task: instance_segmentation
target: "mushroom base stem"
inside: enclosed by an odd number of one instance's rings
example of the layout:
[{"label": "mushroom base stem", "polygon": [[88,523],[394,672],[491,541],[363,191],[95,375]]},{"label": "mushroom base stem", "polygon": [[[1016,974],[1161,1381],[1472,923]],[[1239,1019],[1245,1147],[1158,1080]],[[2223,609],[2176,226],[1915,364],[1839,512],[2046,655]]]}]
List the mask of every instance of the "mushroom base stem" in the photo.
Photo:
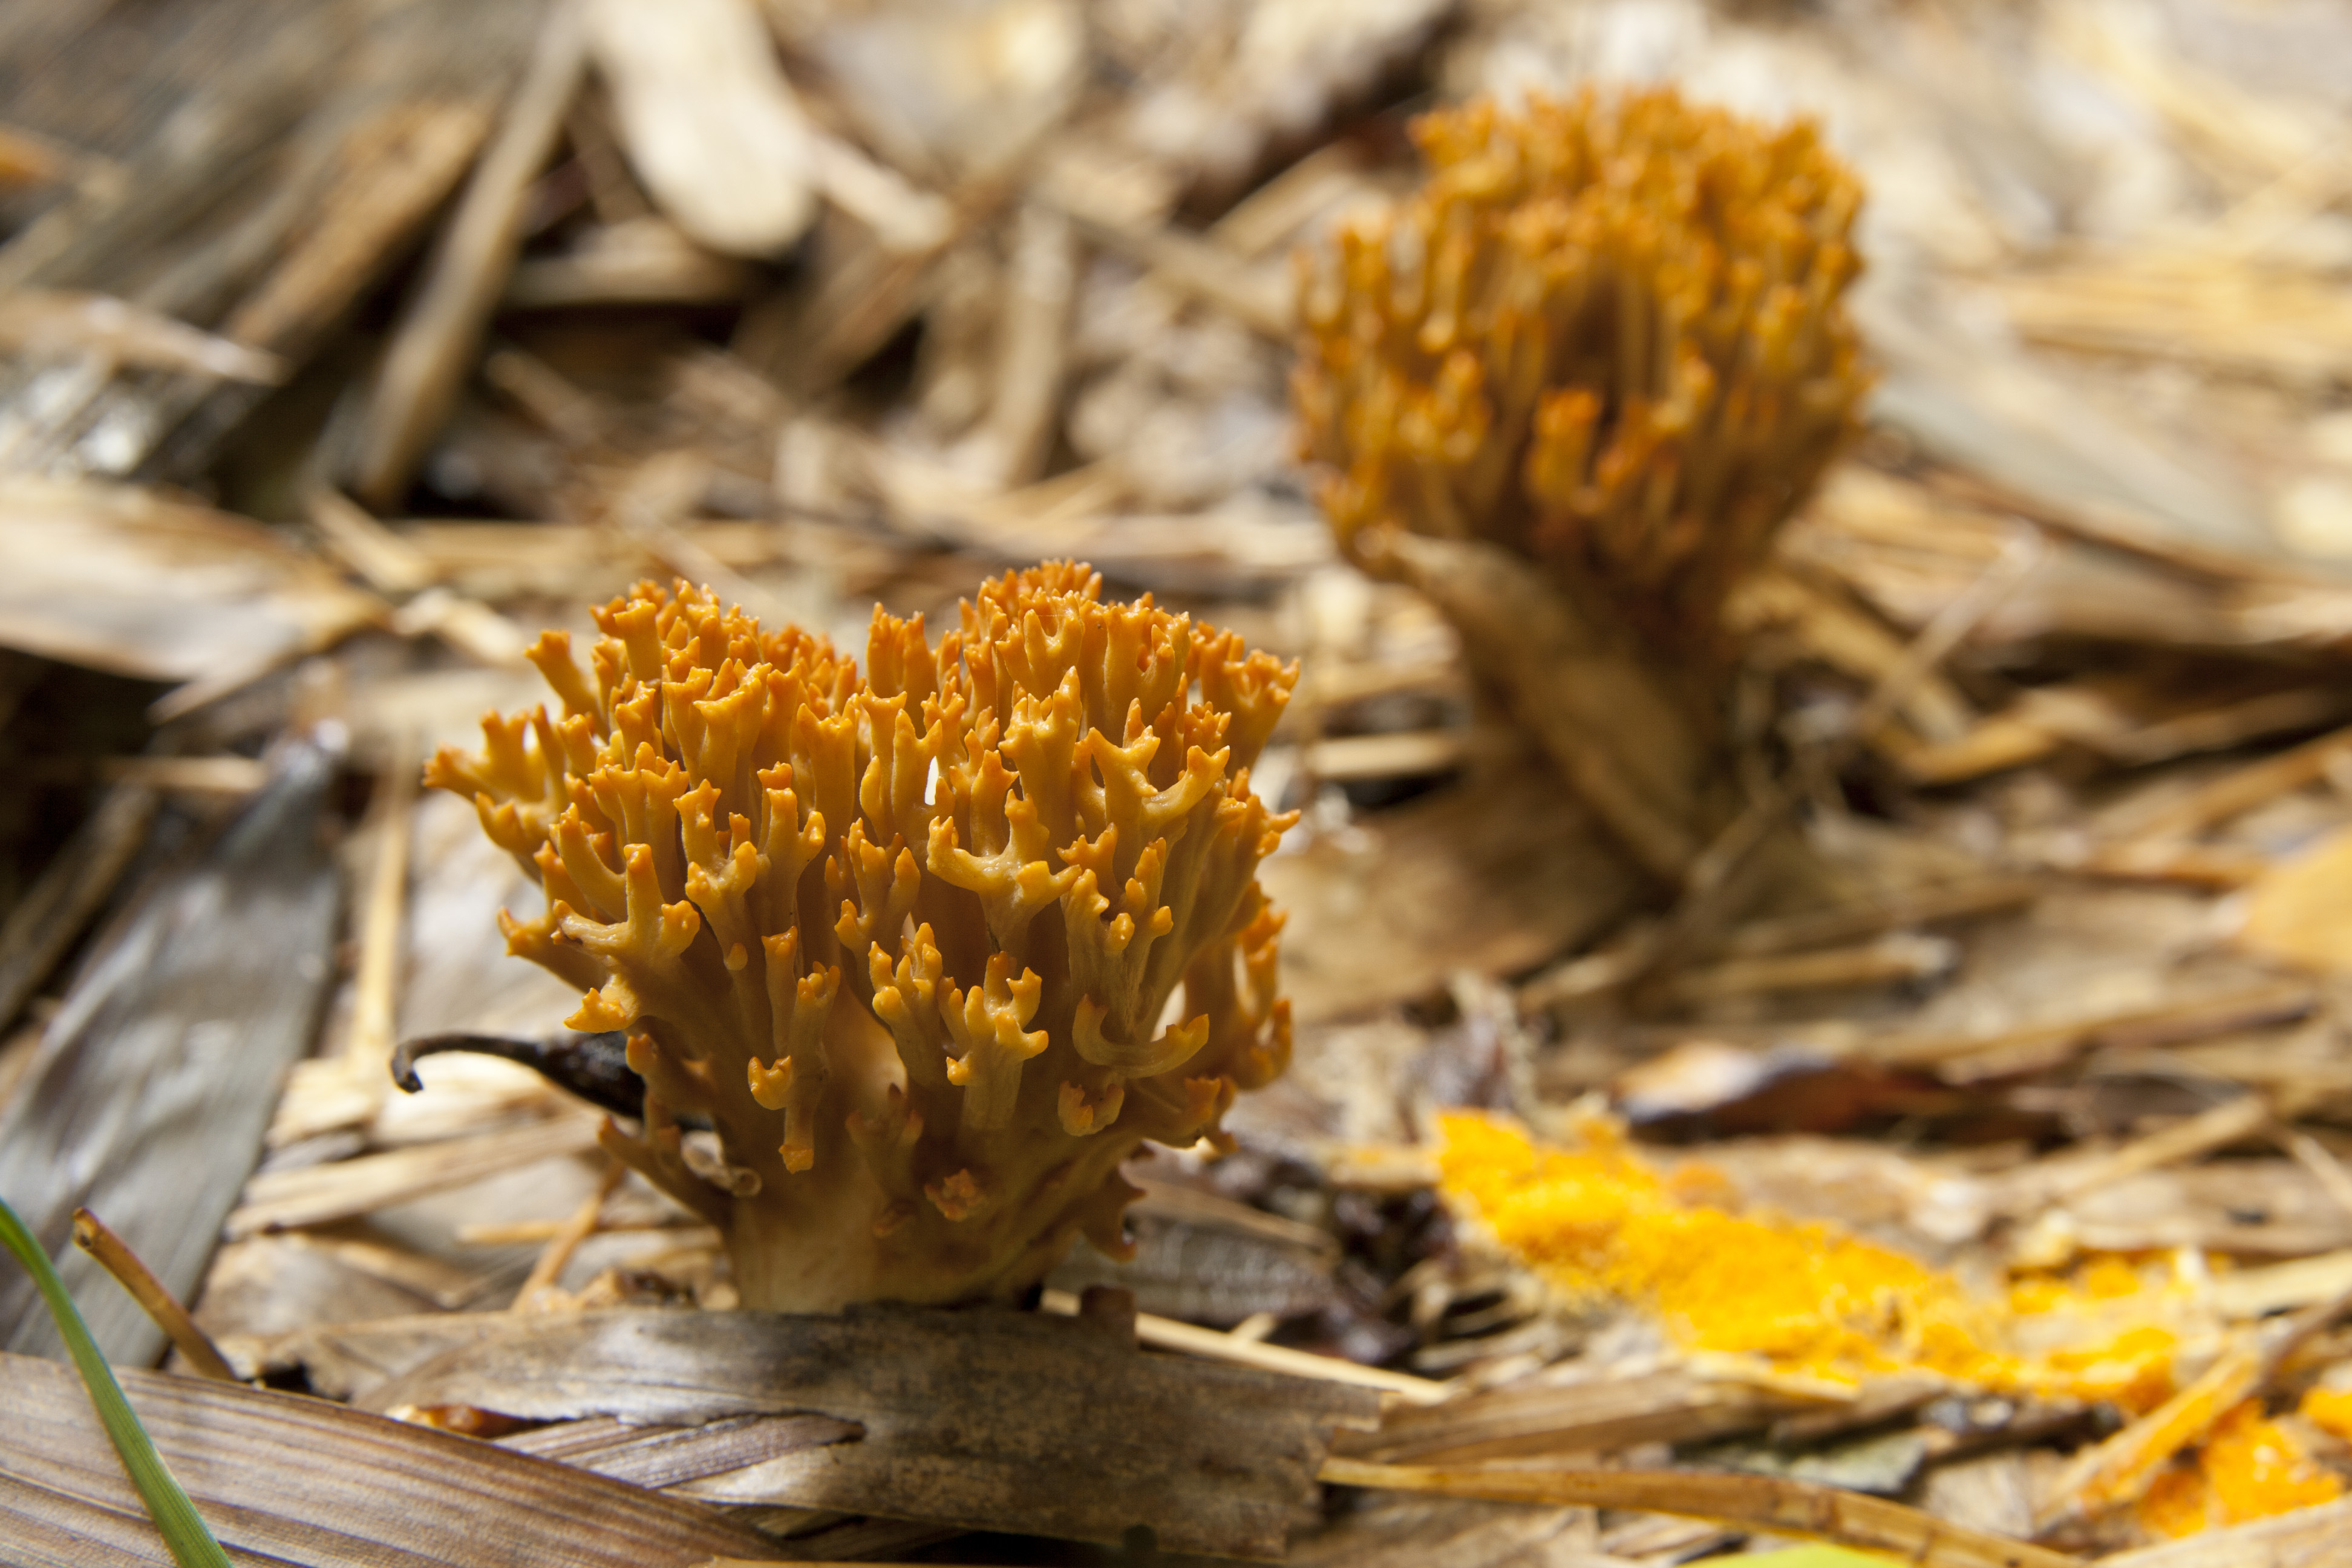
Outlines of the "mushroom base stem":
[{"label": "mushroom base stem", "polygon": [[614,1129],[606,1146],[709,1219],[721,1232],[742,1306],[752,1310],[829,1313],[863,1301],[892,1300],[930,1305],[1016,1300],[1041,1283],[1082,1236],[1109,1243],[1118,1235],[1121,1211],[1139,1193],[1119,1176],[1118,1165],[1140,1147],[1138,1136],[1101,1135],[1087,1141],[1076,1157],[1035,1139],[1034,1163],[1002,1157],[967,1210],[948,1192],[947,1200],[891,1198],[846,1148],[812,1167],[732,1194]]},{"label": "mushroom base stem", "polygon": [[1458,630],[1473,673],[1542,749],[1569,787],[1643,868],[1669,889],[1683,887],[1708,845],[1738,815],[1726,742],[1706,711],[1702,681],[1669,665],[1628,628],[1607,623],[1605,608],[1576,603],[1552,584],[1537,564],[1491,543],[1414,534],[1391,528],[1359,540],[1357,554],[1368,570],[1423,592]]}]

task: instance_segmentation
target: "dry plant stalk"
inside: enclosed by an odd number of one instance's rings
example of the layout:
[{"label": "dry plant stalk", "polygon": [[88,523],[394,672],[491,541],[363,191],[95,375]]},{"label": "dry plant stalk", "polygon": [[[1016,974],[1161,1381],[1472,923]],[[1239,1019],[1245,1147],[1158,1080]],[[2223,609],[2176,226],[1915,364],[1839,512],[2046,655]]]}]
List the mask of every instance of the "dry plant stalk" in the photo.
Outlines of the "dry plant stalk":
[{"label": "dry plant stalk", "polygon": [[1841,296],[1860,268],[1847,239],[1861,188],[1802,121],[1774,134],[1666,91],[1534,101],[1515,114],[1485,100],[1421,118],[1412,129],[1432,171],[1424,186],[1392,215],[1351,227],[1302,281],[1304,342],[1293,385],[1307,456],[1333,469],[1320,498],[1344,551],[1369,571],[1420,587],[1456,623],[1475,672],[1546,747],[1578,792],[1654,873],[1678,882],[1731,808],[1719,795],[1722,674],[1733,653],[1722,607],[1847,437],[1866,379]]},{"label": "dry plant stalk", "polygon": [[173,1294],[118,1235],[87,1208],[78,1208],[72,1219],[75,1245],[97,1260],[152,1320],[199,1376],[232,1384],[239,1381],[213,1342]]},{"label": "dry plant stalk", "polygon": [[[606,1147],[721,1228],[746,1306],[815,1311],[870,1299],[935,1302],[1018,1293],[1041,1279],[1078,1234],[1118,1256],[1123,1207],[1137,1194],[1117,1170],[1145,1139],[1181,1146],[1215,1134],[1233,1095],[1279,1075],[1289,1056],[1288,1005],[1276,997],[1278,919],[1255,876],[1287,825],[1250,791],[1247,773],[1286,701],[1297,669],[1152,604],[1105,605],[1087,568],[1058,562],[986,583],[935,649],[921,623],[875,611],[864,677],[824,638],[792,627],[771,633],[700,589],[643,584],[599,610],[591,678],[554,631],[531,650],[564,710],[487,718],[485,753],[436,755],[426,782],[475,800],[486,832],[541,878],[548,912],[502,922],[510,949],[588,990],[572,1028],[629,1031],[628,1061],[647,1085],[643,1138],[607,1126]],[[682,1139],[679,1114],[708,1118],[718,1135],[715,1157]],[[1179,1021],[1161,1026],[1181,983]]]},{"label": "dry plant stalk", "polygon": [[2076,1560],[2046,1548],[1960,1526],[1891,1500],[1818,1483],[1753,1474],[1550,1467],[1386,1465],[1335,1457],[1325,1461],[1319,1475],[1325,1482],[1555,1507],[1582,1506],[1655,1511],[1832,1542],[1885,1553],[1921,1568],[2069,1568]]}]

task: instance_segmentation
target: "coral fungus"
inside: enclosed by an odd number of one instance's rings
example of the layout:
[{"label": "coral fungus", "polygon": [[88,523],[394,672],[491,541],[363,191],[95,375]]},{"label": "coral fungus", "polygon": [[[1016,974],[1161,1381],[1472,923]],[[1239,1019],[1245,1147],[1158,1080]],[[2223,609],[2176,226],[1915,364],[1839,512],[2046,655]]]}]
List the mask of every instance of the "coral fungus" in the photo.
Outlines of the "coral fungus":
[{"label": "coral fungus", "polygon": [[1343,543],[1382,523],[1436,537],[1486,540],[1586,574],[1636,600],[1655,631],[1706,633],[1732,579],[1753,565],[1839,444],[1862,386],[1855,334],[1839,302],[1859,266],[1846,237],[1861,200],[1858,184],[1801,123],[1769,136],[1722,111],[1690,107],[1670,90],[1605,100],[1590,92],[1507,114],[1487,100],[1422,118],[1413,132],[1433,172],[1423,188],[1391,220],[1345,231],[1336,266],[1306,290],[1309,349],[1297,374],[1297,400],[1313,455],[1339,470],[1324,500]]},{"label": "coral fungus", "polygon": [[1344,550],[1370,570],[1421,586],[1456,622],[1476,671],[1547,745],[1572,784],[1653,870],[1673,879],[1687,868],[1720,805],[1708,800],[1727,594],[1754,567],[1848,433],[1866,379],[1841,297],[1859,268],[1848,240],[1860,187],[1804,123],[1772,133],[1664,90],[1609,98],[1590,92],[1508,113],[1487,100],[1422,118],[1413,131],[1432,170],[1425,185],[1393,215],[1352,227],[1302,287],[1305,338],[1293,387],[1307,454],[1330,468],[1321,500]]},{"label": "coral fungus", "polygon": [[[985,584],[935,649],[921,623],[875,611],[864,677],[821,636],[761,627],[701,591],[644,584],[595,612],[602,633],[584,673],[554,631],[531,650],[564,710],[487,718],[484,753],[436,755],[426,782],[474,800],[486,832],[542,881],[546,912],[502,921],[509,950],[587,989],[574,1028],[628,1031],[628,1061],[646,1084],[644,1137],[607,1126],[607,1147],[721,1228],[747,1305],[807,1311],[869,1300],[944,1301],[1016,1293],[1039,1280],[1079,1234],[1116,1254],[1130,1188],[1117,1169],[1147,1139],[1180,1146],[1213,1134],[1236,1089],[1260,1087],[1285,1068],[1288,1009],[1275,994],[1278,926],[1255,876],[1287,823],[1250,792],[1247,771],[1285,705],[1297,671],[1152,603],[1106,604],[1087,568],[1055,563]],[[679,1129],[679,1116],[708,1120],[716,1146]]]}]

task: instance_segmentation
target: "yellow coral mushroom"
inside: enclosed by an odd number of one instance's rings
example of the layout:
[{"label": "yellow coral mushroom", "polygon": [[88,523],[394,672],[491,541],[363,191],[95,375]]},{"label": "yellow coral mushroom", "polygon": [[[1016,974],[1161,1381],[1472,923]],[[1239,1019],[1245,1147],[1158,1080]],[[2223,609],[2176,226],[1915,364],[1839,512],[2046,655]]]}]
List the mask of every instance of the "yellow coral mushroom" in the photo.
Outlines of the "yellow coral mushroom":
[{"label": "yellow coral mushroom", "polygon": [[1586,91],[1569,100],[1536,99],[1514,114],[1486,100],[1417,120],[1412,131],[1432,173],[1397,214],[1353,226],[1303,293],[1307,341],[1295,385],[1310,453],[1337,470],[1324,504],[1343,543],[1382,523],[1436,537],[1488,540],[1602,584],[1659,635],[1709,635],[1728,586],[1754,564],[1844,437],[1865,379],[1841,295],[1860,268],[1847,237],[1861,200],[1860,185],[1804,122],[1772,133],[1664,89],[1614,97]]},{"label": "yellow coral mushroom", "polygon": [[[486,718],[484,752],[437,754],[426,782],[473,800],[486,832],[542,882],[546,912],[502,921],[509,949],[586,989],[573,1028],[628,1031],[628,1061],[646,1084],[644,1137],[607,1127],[607,1147],[722,1229],[747,1306],[814,1311],[867,1300],[946,1301],[1019,1293],[1043,1278],[1079,1234],[1117,1255],[1130,1188],[1118,1168],[1146,1139],[1181,1146],[1214,1133],[1232,1096],[1281,1073],[1290,1050],[1287,1005],[1275,994],[1278,928],[1255,875],[1287,825],[1250,791],[1247,773],[1287,700],[1297,669],[1151,603],[1106,604],[1086,567],[1055,563],[986,583],[935,649],[920,620],[874,613],[864,677],[824,638],[790,627],[772,632],[691,586],[639,586],[595,612],[602,635],[582,671],[563,634],[549,632],[531,651],[564,710]],[[678,1116],[708,1120],[716,1153],[686,1142]]]},{"label": "yellow coral mushroom", "polygon": [[1861,187],[1803,123],[1773,133],[1665,90],[1615,96],[1590,92],[1511,112],[1482,100],[1414,122],[1430,177],[1396,212],[1349,227],[1301,283],[1302,343],[1292,386],[1307,455],[1327,469],[1319,498],[1345,552],[1369,571],[1420,588],[1455,624],[1475,675],[1550,754],[1568,784],[1658,879],[1678,883],[1730,816],[1722,672],[1732,651],[1722,608],[1851,432],[1866,378],[1842,297],[1859,268],[1848,238]]}]

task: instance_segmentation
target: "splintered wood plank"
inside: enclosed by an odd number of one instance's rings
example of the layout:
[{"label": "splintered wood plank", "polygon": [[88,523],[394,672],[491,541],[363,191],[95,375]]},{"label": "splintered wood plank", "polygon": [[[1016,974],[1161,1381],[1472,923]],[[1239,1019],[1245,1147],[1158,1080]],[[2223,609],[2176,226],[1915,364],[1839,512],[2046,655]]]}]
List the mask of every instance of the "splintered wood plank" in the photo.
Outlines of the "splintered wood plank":
[{"label": "splintered wood plank", "polygon": [[1367,1427],[1378,1415],[1376,1393],[1238,1367],[1140,1353],[1122,1323],[990,1310],[957,1311],[861,1310],[842,1317],[625,1309],[557,1319],[515,1319],[501,1331],[470,1332],[428,1360],[430,1323],[389,1326],[405,1348],[377,1347],[378,1365],[410,1356],[409,1370],[361,1394],[363,1407],[466,1404],[537,1421],[610,1415],[635,1424],[691,1424],[750,1414],[814,1413],[864,1427],[863,1440],[806,1448],[687,1486],[688,1493],[732,1502],[782,1503],[1117,1544],[1145,1525],[1163,1550],[1278,1559],[1293,1510],[1316,1499],[1314,1478],[1336,1427]]},{"label": "splintered wood plank", "polygon": [[[695,1563],[718,1554],[768,1561],[779,1554],[760,1536],[704,1507],[547,1459],[306,1397],[126,1369],[120,1373],[126,1393],[163,1458],[236,1563],[338,1568],[652,1568]],[[0,1532],[9,1563],[27,1568],[145,1568],[163,1561],[160,1542],[70,1367],[38,1359],[0,1353]]]},{"label": "splintered wood plank", "polygon": [[[92,1260],[68,1246],[74,1209],[87,1205],[116,1230],[174,1294],[185,1300],[199,1281],[223,1221],[257,1160],[279,1079],[309,1047],[333,959],[338,873],[320,834],[321,804],[335,773],[331,755],[299,742],[288,747],[274,781],[197,860],[154,883],[85,968],[47,1032],[37,1060],[0,1121],[0,1188],[58,1264],[102,1349],[117,1363],[144,1364],[163,1352],[163,1334]],[[0,1274],[0,1346],[57,1355],[63,1348],[26,1274]]]}]

